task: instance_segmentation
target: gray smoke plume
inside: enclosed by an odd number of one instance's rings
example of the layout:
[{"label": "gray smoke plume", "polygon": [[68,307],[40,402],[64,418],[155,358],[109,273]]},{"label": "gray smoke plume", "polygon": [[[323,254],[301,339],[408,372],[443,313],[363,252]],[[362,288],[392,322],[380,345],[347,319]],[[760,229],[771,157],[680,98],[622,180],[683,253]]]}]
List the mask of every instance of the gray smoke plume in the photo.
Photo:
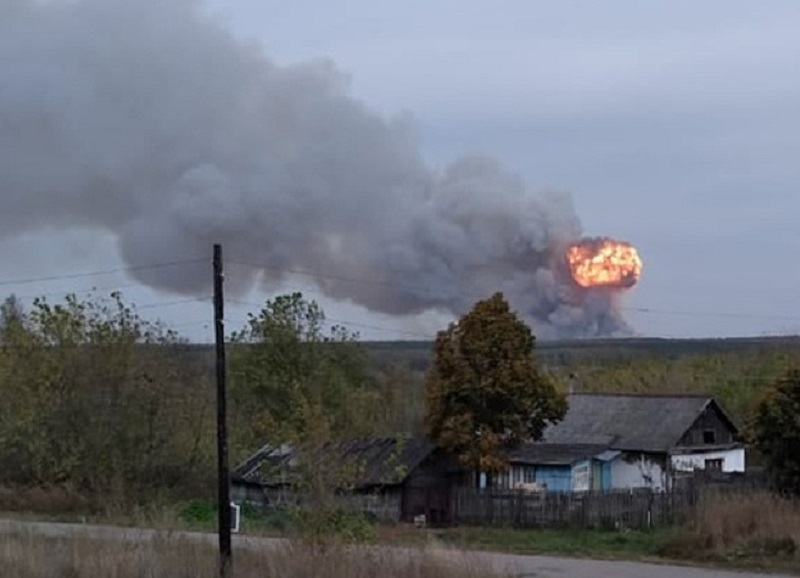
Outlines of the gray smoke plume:
[{"label": "gray smoke plume", "polygon": [[[563,271],[563,249],[582,233],[568,194],[530,192],[521,180],[487,157],[461,158],[437,174],[420,158],[411,118],[383,119],[349,94],[347,78],[328,62],[278,67],[257,46],[240,41],[191,0],[77,0],[43,3],[32,0],[0,1],[0,235],[12,235],[41,228],[96,227],[116,234],[121,255],[132,266],[207,254],[212,243],[223,242],[227,259],[262,265],[237,278],[232,290],[243,291],[256,282],[272,286],[292,271],[314,272],[320,288],[332,298],[352,301],[370,309],[396,315],[438,310],[461,314],[496,290],[504,291],[514,308],[530,319],[538,336],[593,336],[627,330],[614,305],[614,295],[579,290]],[[208,292],[207,270],[191,272],[155,269],[136,272],[137,278],[153,287],[188,294]]]}]

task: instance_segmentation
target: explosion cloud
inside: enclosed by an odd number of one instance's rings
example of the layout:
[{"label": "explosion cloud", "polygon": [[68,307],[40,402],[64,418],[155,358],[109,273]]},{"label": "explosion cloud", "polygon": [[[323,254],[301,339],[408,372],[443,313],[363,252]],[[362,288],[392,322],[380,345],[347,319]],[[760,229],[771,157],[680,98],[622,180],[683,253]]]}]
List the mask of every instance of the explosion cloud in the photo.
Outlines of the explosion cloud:
[{"label": "explosion cloud", "polygon": [[[614,291],[592,291],[575,284],[563,261],[566,249],[581,237],[581,225],[567,193],[535,192],[489,157],[460,158],[439,172],[428,167],[420,156],[410,118],[383,119],[349,94],[347,78],[327,61],[278,67],[257,47],[239,41],[192,0],[78,0],[44,3],[29,0],[2,0],[0,6],[0,235],[8,236],[44,228],[95,227],[115,234],[122,257],[132,266],[207,254],[212,243],[224,243],[226,258],[264,265],[233,289],[243,291],[256,282],[272,287],[291,270],[318,272],[317,284],[331,298],[353,301],[375,311],[400,315],[436,309],[459,314],[496,290],[504,291],[514,308],[529,318],[538,336],[553,337],[608,335],[628,331],[615,306]],[[207,271],[185,272],[157,268],[132,273],[152,287],[187,294],[207,293]]]},{"label": "explosion cloud", "polygon": [[642,262],[636,249],[627,242],[604,238],[598,239],[584,239],[568,248],[566,256],[572,277],[576,283],[585,288],[596,287],[602,287],[625,288],[633,286],[641,276],[642,268]]}]

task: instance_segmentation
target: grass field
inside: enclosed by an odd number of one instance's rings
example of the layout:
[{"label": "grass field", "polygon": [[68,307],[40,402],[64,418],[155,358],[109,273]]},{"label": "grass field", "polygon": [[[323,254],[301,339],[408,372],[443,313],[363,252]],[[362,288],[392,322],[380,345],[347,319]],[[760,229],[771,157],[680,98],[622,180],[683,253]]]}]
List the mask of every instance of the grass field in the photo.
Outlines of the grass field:
[{"label": "grass field", "polygon": [[[165,535],[149,540],[125,541],[97,540],[82,536],[63,538],[44,537],[28,532],[17,532],[0,538],[0,566],[3,576],[23,578],[210,578],[218,576],[217,552],[213,544],[193,542]],[[318,576],[329,578],[497,578],[503,576],[465,555],[454,553],[438,553],[420,550],[412,553],[331,547],[323,549],[311,547],[300,542],[294,545],[254,549],[243,548],[235,553],[235,577],[240,578],[307,578]]]}]

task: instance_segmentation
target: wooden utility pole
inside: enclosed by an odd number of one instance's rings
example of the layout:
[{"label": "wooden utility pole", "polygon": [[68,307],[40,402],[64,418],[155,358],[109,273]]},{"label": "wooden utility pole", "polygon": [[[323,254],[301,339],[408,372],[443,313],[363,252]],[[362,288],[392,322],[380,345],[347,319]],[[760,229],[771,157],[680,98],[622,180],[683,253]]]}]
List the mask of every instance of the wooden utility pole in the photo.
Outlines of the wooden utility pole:
[{"label": "wooden utility pole", "polygon": [[218,467],[218,521],[220,578],[230,578],[232,567],[231,515],[230,496],[230,479],[228,461],[228,446],[227,433],[225,337],[224,318],[223,275],[222,245],[215,244],[213,248],[214,294],[214,308],[216,359],[217,397],[217,433]]}]

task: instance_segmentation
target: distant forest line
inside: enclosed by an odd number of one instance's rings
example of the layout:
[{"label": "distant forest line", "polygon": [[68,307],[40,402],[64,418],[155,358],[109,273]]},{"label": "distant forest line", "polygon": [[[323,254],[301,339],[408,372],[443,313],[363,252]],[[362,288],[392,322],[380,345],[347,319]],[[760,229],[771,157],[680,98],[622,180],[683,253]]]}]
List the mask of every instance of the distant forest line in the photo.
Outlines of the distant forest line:
[{"label": "distant forest line", "polygon": [[[616,338],[554,341],[537,341],[536,356],[546,370],[559,379],[563,387],[578,392],[692,393],[712,395],[719,399],[744,427],[763,390],[792,368],[800,368],[800,336],[772,337],[699,338],[693,339],[653,338]],[[413,406],[421,413],[424,400],[424,376],[431,361],[433,343],[426,341],[401,341],[360,341],[374,370],[379,374],[394,373],[396,378],[407,380],[407,393],[414,401]],[[189,345],[209,364],[213,363],[213,345]]]},{"label": "distant forest line", "polygon": [[[800,356],[800,336],[782,336],[776,337],[690,338],[599,338],[595,339],[536,341],[536,356],[544,365],[552,370],[562,371],[572,366],[608,366],[631,363],[645,359],[660,360],[666,363],[689,357],[718,356],[726,357],[732,354],[742,353],[752,356],[797,352]],[[360,344],[365,348],[374,364],[380,368],[392,365],[401,365],[415,372],[426,372],[431,360],[433,342],[414,340],[383,340],[379,341],[361,340]],[[203,354],[206,362],[213,363],[214,346],[209,344],[190,344],[185,347]]]}]

